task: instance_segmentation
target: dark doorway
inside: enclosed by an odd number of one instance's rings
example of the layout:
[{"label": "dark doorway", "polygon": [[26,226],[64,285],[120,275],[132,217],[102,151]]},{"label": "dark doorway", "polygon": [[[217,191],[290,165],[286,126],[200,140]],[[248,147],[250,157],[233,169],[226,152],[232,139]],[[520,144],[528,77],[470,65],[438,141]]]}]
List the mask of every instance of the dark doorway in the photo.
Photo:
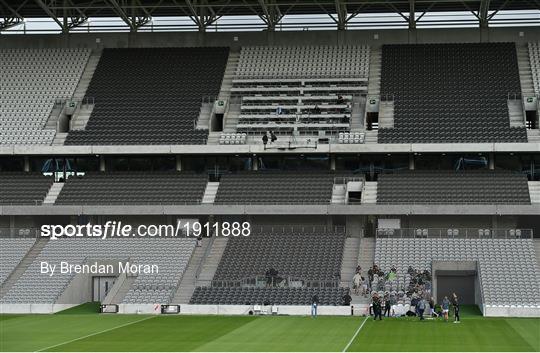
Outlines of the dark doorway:
[{"label": "dark doorway", "polygon": [[470,305],[471,304],[475,304],[475,283],[476,275],[475,271],[465,271],[461,272],[453,271],[436,271],[437,281],[437,297],[436,299],[439,304],[446,295],[450,299],[453,292],[457,294],[460,299],[460,304]]}]

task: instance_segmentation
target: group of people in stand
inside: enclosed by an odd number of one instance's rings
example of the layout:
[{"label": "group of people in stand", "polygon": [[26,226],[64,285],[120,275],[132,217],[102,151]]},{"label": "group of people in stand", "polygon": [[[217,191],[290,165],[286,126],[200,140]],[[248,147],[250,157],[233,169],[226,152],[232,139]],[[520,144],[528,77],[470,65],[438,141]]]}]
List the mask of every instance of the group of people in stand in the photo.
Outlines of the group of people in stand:
[{"label": "group of people in stand", "polygon": [[275,143],[273,142],[277,141],[277,137],[273,131],[267,131],[263,134],[262,139],[262,141],[265,148],[266,148],[266,146],[269,142],[271,143]]}]

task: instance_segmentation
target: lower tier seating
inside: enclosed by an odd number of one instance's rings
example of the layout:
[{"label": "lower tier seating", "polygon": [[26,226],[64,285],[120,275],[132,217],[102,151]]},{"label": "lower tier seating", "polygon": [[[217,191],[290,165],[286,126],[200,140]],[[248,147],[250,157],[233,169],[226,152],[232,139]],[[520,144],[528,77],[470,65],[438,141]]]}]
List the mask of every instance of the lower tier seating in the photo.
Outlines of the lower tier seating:
[{"label": "lower tier seating", "polygon": [[38,205],[42,203],[54,181],[52,177],[46,177],[39,173],[26,173],[10,172],[8,173],[0,173],[0,204],[9,205],[9,204],[20,205]]},{"label": "lower tier seating", "polygon": [[377,203],[390,204],[530,204],[530,199],[528,185],[526,176],[504,171],[406,171],[393,174],[380,174],[377,185]]},{"label": "lower tier seating", "polygon": [[129,172],[112,172],[110,173],[88,173],[82,177],[72,177],[67,180],[58,197],[55,204],[60,205],[103,204],[137,204],[141,205],[150,204],[197,204],[201,202],[205,190],[207,178],[205,175],[175,172],[153,172],[147,173]]},{"label": "lower tier seating", "polygon": [[375,261],[384,272],[395,266],[398,277],[404,275],[410,266],[415,269],[431,271],[431,265],[433,260],[454,261],[478,261],[483,294],[484,304],[489,305],[507,305],[540,306],[540,290],[533,239],[477,239],[421,238],[412,239],[402,238],[378,238],[376,242],[375,255]]},{"label": "lower tier seating", "polygon": [[0,238],[0,286],[5,281],[31,248],[35,242],[35,238]]},{"label": "lower tier seating", "polygon": [[336,306],[343,305],[343,297],[347,288],[334,287],[328,288],[267,288],[245,287],[197,287],[190,301],[190,304],[213,304],[236,305],[262,305],[266,304],[273,305],[310,305],[312,296],[316,294],[319,300],[319,305],[331,305]]},{"label": "lower tier seating", "polygon": [[158,264],[159,273],[149,274],[139,274],[125,297],[124,302],[131,303],[167,304],[175,292],[190,259],[196,243],[196,239],[176,238],[135,238],[119,239],[71,238],[51,240],[46,244],[42,251],[19,279],[0,301],[4,303],[55,303],[73,278],[74,274],[56,272],[53,277],[46,274],[41,274],[40,265],[42,261],[58,265],[63,260],[73,265],[84,264],[87,258],[96,261],[106,260],[121,261],[129,260],[133,264]]}]

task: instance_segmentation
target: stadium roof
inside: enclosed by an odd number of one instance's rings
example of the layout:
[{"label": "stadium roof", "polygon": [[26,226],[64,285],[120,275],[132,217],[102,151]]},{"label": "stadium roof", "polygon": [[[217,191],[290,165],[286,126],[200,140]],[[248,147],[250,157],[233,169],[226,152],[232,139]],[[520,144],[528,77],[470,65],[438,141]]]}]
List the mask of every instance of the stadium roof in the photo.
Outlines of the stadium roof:
[{"label": "stadium roof", "polygon": [[113,17],[121,18],[132,32],[150,22],[150,18],[164,16],[182,16],[191,18],[201,31],[223,16],[259,16],[271,31],[285,15],[328,15],[335,22],[337,29],[346,29],[348,22],[360,14],[379,13],[396,13],[409,23],[409,27],[414,28],[417,22],[424,14],[434,12],[461,12],[472,13],[478,20],[480,26],[487,26],[491,18],[501,10],[539,10],[540,0],[392,0],[218,0],[214,1],[210,0],[0,0],[0,13],[3,19],[0,23],[0,30],[19,24],[26,18],[41,18],[48,17],[54,20],[64,32],[85,22],[88,18]]}]

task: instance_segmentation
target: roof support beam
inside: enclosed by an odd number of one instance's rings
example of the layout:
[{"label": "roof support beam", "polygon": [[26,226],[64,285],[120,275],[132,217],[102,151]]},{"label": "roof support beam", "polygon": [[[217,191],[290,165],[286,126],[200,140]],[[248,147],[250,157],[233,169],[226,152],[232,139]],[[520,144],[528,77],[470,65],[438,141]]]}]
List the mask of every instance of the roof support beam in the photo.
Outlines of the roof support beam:
[{"label": "roof support beam", "polygon": [[130,32],[135,32],[138,30],[137,29],[134,25],[131,20],[125,12],[121,7],[116,0],[108,0],[114,12],[127,24],[130,29]]},{"label": "roof support beam", "polygon": [[416,23],[415,4],[415,0],[409,0],[409,18],[408,16],[409,22],[409,29],[416,29]]},{"label": "roof support beam", "polygon": [[337,16],[337,29],[340,30],[344,30],[346,29],[347,19],[347,7],[343,0],[335,0],[335,5]]},{"label": "roof support beam", "polygon": [[222,16],[218,16],[211,5],[208,4],[207,0],[184,0],[189,10],[190,14],[189,16],[192,20],[198,27],[200,32],[205,32],[208,26],[218,20]]},{"label": "roof support beam", "polygon": [[64,26],[63,24],[58,18],[52,11],[47,4],[46,4],[41,0],[35,0],[36,3],[46,12],[48,16],[56,22],[60,28],[64,33],[68,31],[69,29],[65,27]]},{"label": "roof support beam", "polygon": [[490,20],[489,14],[490,0],[482,0],[480,4],[479,15],[479,26],[482,28],[487,28],[489,25],[489,18]]},{"label": "roof support beam", "polygon": [[[18,25],[24,21],[23,17],[18,13],[18,11],[9,6],[4,0],[0,0],[0,9],[2,9],[3,19],[0,23],[0,31],[13,27]],[[5,13],[4,10],[8,10]]]},{"label": "roof support beam", "polygon": [[278,6],[275,4],[275,0],[257,0],[262,10],[262,14],[258,16],[266,23],[268,31],[275,31],[276,26],[283,17],[283,15],[280,10]]}]

